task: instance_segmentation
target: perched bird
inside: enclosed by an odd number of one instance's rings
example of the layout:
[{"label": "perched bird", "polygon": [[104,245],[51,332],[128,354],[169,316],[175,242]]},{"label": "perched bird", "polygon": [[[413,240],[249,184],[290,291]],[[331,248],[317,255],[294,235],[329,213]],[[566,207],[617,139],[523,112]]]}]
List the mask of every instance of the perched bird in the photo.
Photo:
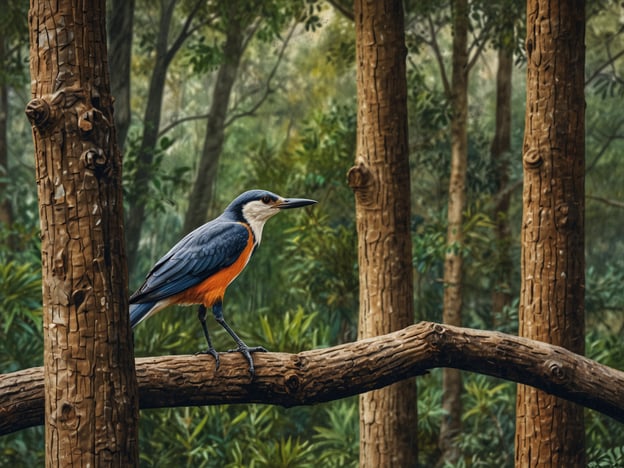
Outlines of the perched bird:
[{"label": "perched bird", "polygon": [[315,200],[292,198],[286,199],[268,191],[252,190],[243,193],[230,203],[220,216],[189,233],[154,265],[143,284],[130,298],[130,320],[133,328],[141,322],[165,307],[174,304],[188,305],[199,304],[198,317],[209,348],[202,353],[210,354],[216,359],[216,369],[219,365],[219,355],[212,345],[206,322],[207,307],[211,307],[216,320],[229,334],[237,344],[238,348],[231,351],[240,351],[249,363],[250,374],[255,375],[251,352],[266,351],[263,347],[248,347],[227,324],[223,315],[222,302],[226,288],[242,271],[260,243],[265,222],[283,209],[289,209],[315,204]]}]

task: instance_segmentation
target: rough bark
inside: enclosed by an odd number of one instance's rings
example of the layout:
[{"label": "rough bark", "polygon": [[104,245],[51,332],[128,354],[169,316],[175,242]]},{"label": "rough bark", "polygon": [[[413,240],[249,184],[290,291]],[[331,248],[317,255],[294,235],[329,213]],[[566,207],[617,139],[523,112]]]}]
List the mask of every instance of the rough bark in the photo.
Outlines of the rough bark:
[{"label": "rough bark", "polygon": [[[466,204],[467,138],[468,74],[468,52],[467,48],[468,18],[468,7],[467,0],[454,0],[452,5],[453,25],[451,101],[452,109],[451,132],[451,161],[448,202],[446,252],[444,266],[443,322],[451,325],[462,326],[462,303],[463,261],[462,252],[464,239],[463,230],[463,216]],[[461,396],[463,386],[461,373],[454,369],[443,369],[443,386],[442,407],[446,414],[441,423],[439,441],[443,460],[454,465],[459,457],[459,449],[454,440],[461,430],[461,415],[462,411]]]},{"label": "rough bark", "polygon": [[[410,184],[408,159],[404,24],[402,2],[395,0],[375,1],[356,0],[355,7],[356,49],[358,105],[357,150],[355,165],[349,172],[349,185],[355,192],[360,290],[359,338],[365,338],[390,332],[404,327],[413,322],[413,296],[410,223]],[[364,394],[360,398],[360,466],[404,467],[417,465],[417,421],[415,380],[411,379],[390,387]]]},{"label": "rough bark", "polygon": [[[519,335],[552,343],[582,354],[584,350],[584,60],[584,2],[580,0],[528,0],[527,5],[527,88],[523,166],[524,178],[521,269],[522,279],[519,315]],[[585,466],[583,408],[525,386],[519,386],[516,415],[516,466]]]},{"label": "rough bark", "polygon": [[501,312],[505,306],[510,305],[512,297],[511,289],[513,262],[510,252],[511,236],[511,231],[509,223],[509,212],[511,193],[508,189],[509,179],[509,154],[511,147],[511,103],[513,60],[513,48],[501,45],[498,51],[498,65],[496,81],[496,90],[495,133],[491,147],[491,156],[495,169],[497,190],[494,211],[494,218],[496,222],[497,275],[492,296],[492,310],[495,316]]},{"label": "rough bark", "polygon": [[[383,387],[422,374],[432,368],[447,366],[481,373],[533,386],[600,412],[624,423],[624,372],[610,368],[560,347],[498,332],[462,328],[428,322],[421,322],[405,329],[389,334],[333,347],[302,352],[297,354],[263,353],[253,355],[257,373],[251,383],[244,358],[237,353],[221,354],[221,366],[215,374],[213,358],[203,355],[151,357],[136,359],[137,374],[140,390],[140,405],[142,409],[163,407],[244,403],[262,403],[286,406],[307,405],[333,400]],[[44,392],[43,369],[39,367],[0,376],[0,435],[43,423]]]},{"label": "rough bark", "polygon": [[106,48],[105,0],[51,2],[32,0],[29,13],[30,35],[30,64],[33,100],[28,104],[26,112],[33,126],[41,226],[44,326],[45,440],[47,466],[138,466],[137,424],[138,402],[132,344],[127,309],[127,277],[124,260],[122,217],[121,158],[115,142]]},{"label": "rough bark", "polygon": [[212,100],[208,116],[205,136],[197,173],[189,199],[189,205],[186,212],[183,231],[187,233],[205,222],[208,214],[208,209],[213,196],[213,192],[216,180],[218,164],[223,148],[225,137],[225,125],[231,93],[237,74],[244,48],[244,32],[240,25],[235,22],[231,22],[227,32],[223,52],[224,60],[218,71],[212,95]]},{"label": "rough bark", "polygon": [[111,93],[114,97],[115,119],[118,146],[122,154],[131,119],[131,82],[130,78],[135,0],[111,0],[111,11],[108,30],[109,46],[109,65],[111,72]]}]

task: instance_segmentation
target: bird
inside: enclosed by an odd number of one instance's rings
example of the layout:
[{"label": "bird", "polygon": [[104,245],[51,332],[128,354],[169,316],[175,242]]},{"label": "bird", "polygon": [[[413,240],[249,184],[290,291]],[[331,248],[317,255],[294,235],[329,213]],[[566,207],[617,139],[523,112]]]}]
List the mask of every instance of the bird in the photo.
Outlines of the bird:
[{"label": "bird", "polygon": [[239,337],[225,320],[223,312],[223,299],[227,287],[245,268],[261,241],[265,222],[282,210],[303,207],[318,203],[314,200],[299,198],[285,198],[269,191],[256,189],[244,192],[234,199],[218,217],[193,230],[172,247],[150,270],[140,288],[129,297],[130,324],[132,328],[161,310],[171,305],[199,305],[197,314],[208,348],[196,354],[209,354],[215,358],[215,371],[220,367],[219,354],[212,345],[206,322],[207,309],[212,308],[214,318],[236,342],[237,348],[227,352],[241,352],[249,364],[249,370],[252,379],[256,373],[251,353],[267,351],[263,346],[249,347]]}]

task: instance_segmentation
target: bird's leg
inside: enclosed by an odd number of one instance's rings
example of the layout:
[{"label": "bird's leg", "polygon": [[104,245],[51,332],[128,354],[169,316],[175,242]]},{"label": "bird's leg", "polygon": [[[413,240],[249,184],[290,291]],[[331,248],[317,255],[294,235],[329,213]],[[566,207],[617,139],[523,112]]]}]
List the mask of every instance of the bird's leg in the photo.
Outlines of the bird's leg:
[{"label": "bird's leg", "polygon": [[205,338],[209,347],[204,351],[199,352],[195,354],[208,354],[212,355],[215,359],[216,363],[215,370],[219,368],[220,362],[219,354],[212,345],[208,330],[206,323],[206,318],[207,310],[203,304],[199,306],[198,313],[198,318],[201,324]]},{"label": "bird's leg", "polygon": [[253,360],[251,354],[253,352],[268,352],[265,348],[260,346],[256,347],[250,347],[245,344],[231,328],[226,322],[223,316],[222,309],[222,303],[220,302],[213,305],[213,312],[215,319],[228,333],[234,340],[239,348],[228,350],[228,352],[240,352],[247,360],[249,364],[249,370],[253,378],[255,371]]}]

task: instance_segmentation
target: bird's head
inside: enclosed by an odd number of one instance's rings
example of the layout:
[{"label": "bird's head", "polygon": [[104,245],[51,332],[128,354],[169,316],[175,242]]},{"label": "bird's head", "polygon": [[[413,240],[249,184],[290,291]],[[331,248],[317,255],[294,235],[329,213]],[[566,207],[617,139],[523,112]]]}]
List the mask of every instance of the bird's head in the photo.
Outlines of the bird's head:
[{"label": "bird's head", "polygon": [[302,207],[317,203],[315,200],[296,198],[284,198],[271,192],[263,190],[250,190],[240,195],[227,206],[226,213],[234,214],[237,218],[249,224],[259,244],[263,227],[265,222],[270,218],[282,210]]}]

